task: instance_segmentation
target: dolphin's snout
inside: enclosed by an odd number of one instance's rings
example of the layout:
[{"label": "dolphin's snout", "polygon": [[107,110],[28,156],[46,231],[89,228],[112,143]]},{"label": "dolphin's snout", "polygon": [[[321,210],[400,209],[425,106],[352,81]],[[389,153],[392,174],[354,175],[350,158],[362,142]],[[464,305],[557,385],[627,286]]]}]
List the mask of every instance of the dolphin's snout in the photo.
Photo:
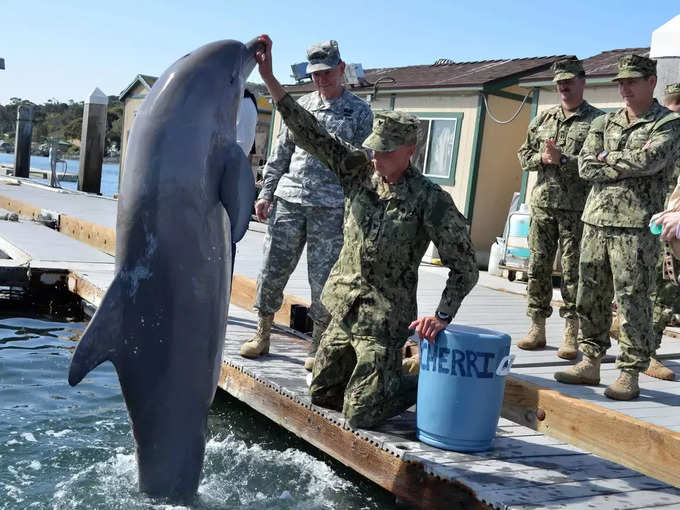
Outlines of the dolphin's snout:
[{"label": "dolphin's snout", "polygon": [[254,68],[256,64],[255,56],[256,52],[265,49],[265,44],[259,41],[256,37],[245,44],[245,50],[243,58],[242,68],[245,76],[249,75]]}]

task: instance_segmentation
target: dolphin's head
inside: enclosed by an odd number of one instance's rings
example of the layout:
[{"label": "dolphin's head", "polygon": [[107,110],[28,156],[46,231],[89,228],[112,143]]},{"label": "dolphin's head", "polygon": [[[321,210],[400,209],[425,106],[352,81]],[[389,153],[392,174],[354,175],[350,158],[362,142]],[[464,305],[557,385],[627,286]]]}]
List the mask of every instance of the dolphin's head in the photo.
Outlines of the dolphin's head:
[{"label": "dolphin's head", "polygon": [[179,113],[189,122],[202,122],[207,116],[214,119],[220,126],[233,129],[238,106],[242,98],[246,79],[256,64],[255,53],[263,44],[254,39],[245,44],[234,40],[223,40],[207,44],[182,57],[166,70],[154,85],[140,112],[163,117],[168,113],[176,117]]}]

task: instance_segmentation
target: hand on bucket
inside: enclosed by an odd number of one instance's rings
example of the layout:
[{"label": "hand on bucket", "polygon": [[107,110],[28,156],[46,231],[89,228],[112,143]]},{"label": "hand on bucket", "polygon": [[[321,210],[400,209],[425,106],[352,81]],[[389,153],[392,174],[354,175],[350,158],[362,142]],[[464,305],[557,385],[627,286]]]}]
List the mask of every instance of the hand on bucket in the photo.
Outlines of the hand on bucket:
[{"label": "hand on bucket", "polygon": [[409,326],[411,330],[415,329],[420,339],[426,338],[431,343],[433,343],[438,333],[447,327],[448,323],[433,316],[429,317],[422,317],[412,322]]}]

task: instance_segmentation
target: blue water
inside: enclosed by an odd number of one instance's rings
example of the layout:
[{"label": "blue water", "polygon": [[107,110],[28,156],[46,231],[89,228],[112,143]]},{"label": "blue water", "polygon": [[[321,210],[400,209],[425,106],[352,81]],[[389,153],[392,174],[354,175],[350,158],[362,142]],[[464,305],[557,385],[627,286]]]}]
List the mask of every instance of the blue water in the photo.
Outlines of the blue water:
[{"label": "blue water", "polygon": [[[103,195],[112,196],[118,192],[118,178],[120,166],[118,163],[104,163],[102,166],[102,177],[100,190]],[[41,156],[32,155],[30,161],[30,168],[45,170],[50,170],[49,158]],[[78,174],[79,168],[79,160],[66,160],[66,173]],[[14,164],[14,154],[0,153],[0,164]],[[60,186],[67,189],[77,189],[77,182],[69,182],[63,181]],[[60,177],[64,170],[64,163],[58,163],[57,168],[57,173]],[[49,184],[49,180],[35,178],[34,181]]]},{"label": "blue water", "polygon": [[[72,350],[86,324],[45,318],[22,318],[0,315],[0,510],[21,509],[180,509],[142,496],[136,489],[136,464],[130,428],[114,369],[108,362],[94,370],[75,388],[69,387],[66,378]],[[197,502],[190,508],[203,509],[393,509],[393,496],[355,474],[227,395],[219,391],[209,417],[209,439],[204,470]]]}]

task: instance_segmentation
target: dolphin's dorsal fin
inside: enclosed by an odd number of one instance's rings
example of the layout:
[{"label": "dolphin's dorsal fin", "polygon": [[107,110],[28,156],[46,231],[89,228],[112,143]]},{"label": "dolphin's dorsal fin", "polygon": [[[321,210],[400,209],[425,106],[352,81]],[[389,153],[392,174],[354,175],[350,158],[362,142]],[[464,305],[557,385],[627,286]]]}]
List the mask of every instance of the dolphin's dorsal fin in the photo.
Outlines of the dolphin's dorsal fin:
[{"label": "dolphin's dorsal fin", "polygon": [[109,287],[101,303],[84,332],[77,346],[72,358],[69,370],[68,381],[71,386],[75,386],[92,370],[104,361],[113,361],[117,349],[120,343],[122,314],[122,289],[125,284],[119,272]]},{"label": "dolphin's dorsal fin", "polygon": [[241,149],[236,143],[231,143],[226,150],[225,161],[220,186],[220,199],[229,216],[231,227],[231,239],[234,243],[239,241],[247,230],[252,212],[255,193],[254,180],[250,163]]}]

